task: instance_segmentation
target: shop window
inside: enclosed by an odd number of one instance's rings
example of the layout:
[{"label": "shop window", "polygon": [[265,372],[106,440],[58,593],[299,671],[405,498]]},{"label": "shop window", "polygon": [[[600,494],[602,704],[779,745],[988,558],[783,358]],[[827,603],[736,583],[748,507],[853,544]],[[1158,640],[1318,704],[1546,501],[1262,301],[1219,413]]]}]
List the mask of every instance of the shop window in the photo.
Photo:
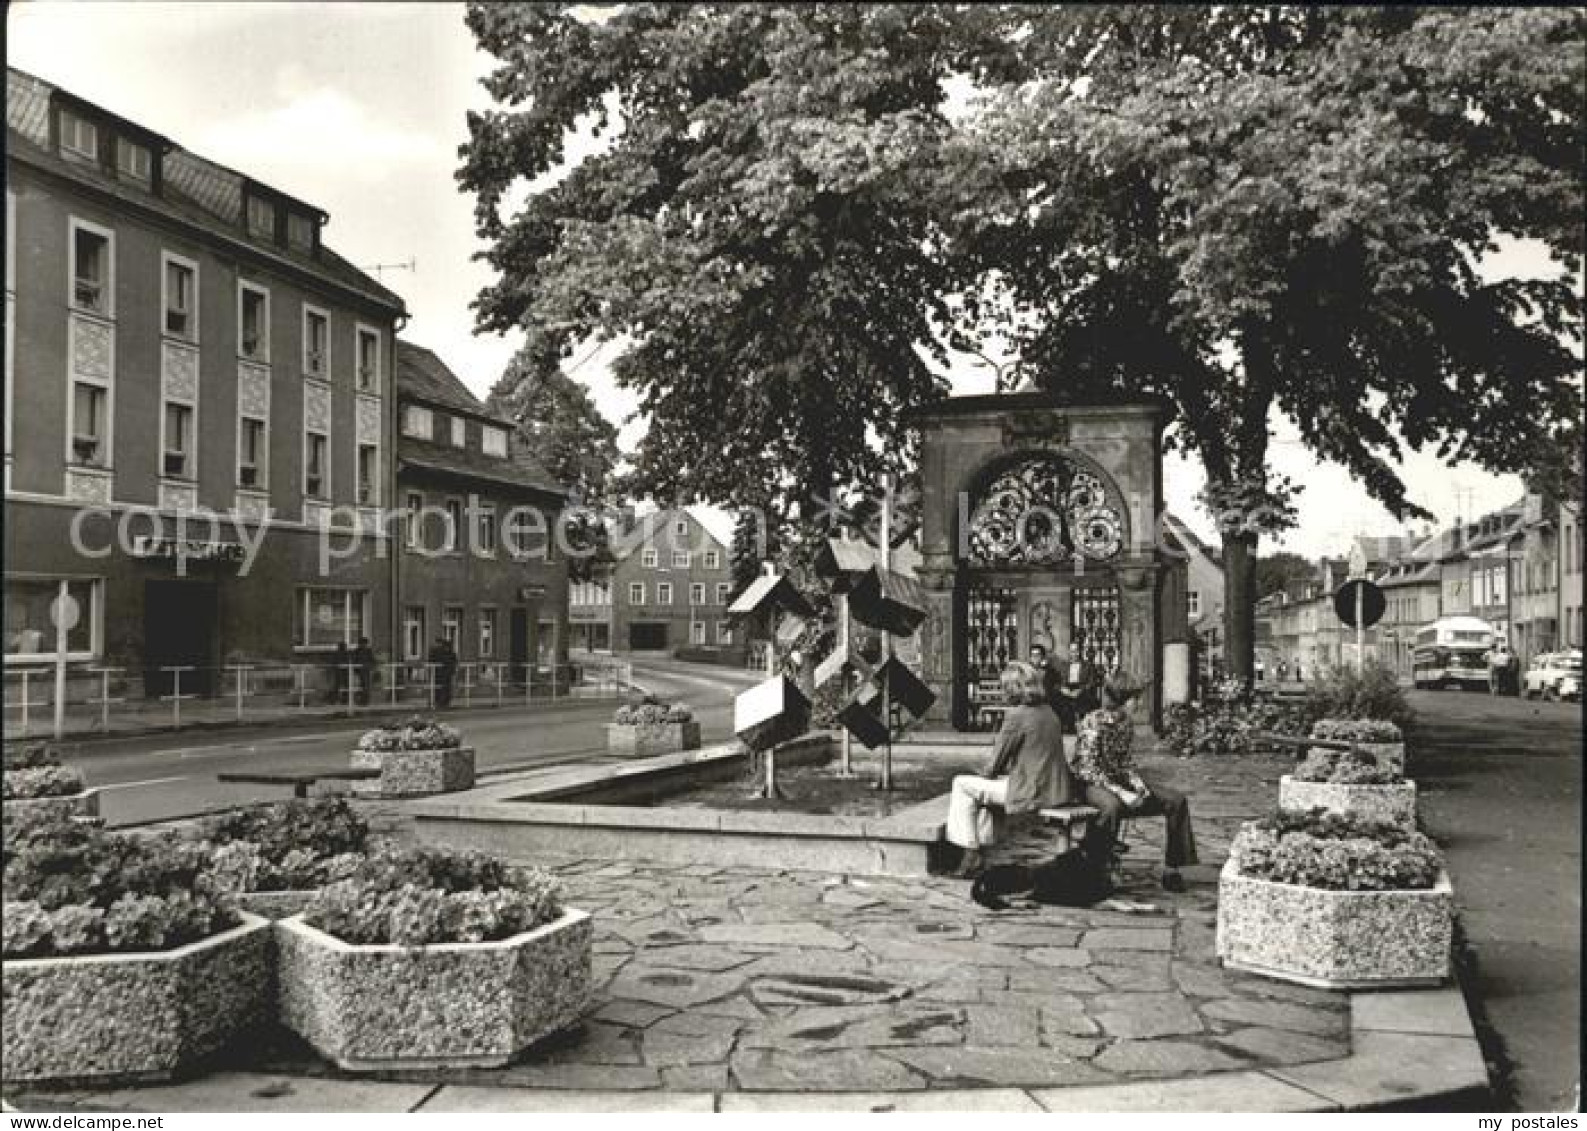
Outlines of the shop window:
[{"label": "shop window", "polygon": [[[4,622],[6,638],[5,657],[7,661],[53,660],[56,655],[57,628],[51,618],[51,606],[61,592],[61,579],[27,579],[7,577],[4,582],[5,608]],[[66,635],[67,657],[75,659],[90,659],[96,654],[95,627],[99,622],[100,584],[92,580],[71,580],[66,582],[67,594],[77,602],[79,612],[77,624]]]},{"label": "shop window", "polygon": [[296,610],[295,643],[298,648],[333,648],[339,643],[353,648],[366,634],[367,590],[358,589],[300,587]]}]

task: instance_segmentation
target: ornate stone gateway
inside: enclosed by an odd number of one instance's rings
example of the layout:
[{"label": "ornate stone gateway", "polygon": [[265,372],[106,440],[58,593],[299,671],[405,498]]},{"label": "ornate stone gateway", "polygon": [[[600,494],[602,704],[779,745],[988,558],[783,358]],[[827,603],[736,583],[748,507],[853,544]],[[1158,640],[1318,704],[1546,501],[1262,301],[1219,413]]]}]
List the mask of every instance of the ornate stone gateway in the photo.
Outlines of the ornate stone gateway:
[{"label": "ornate stone gateway", "polygon": [[1159,660],[1164,642],[1186,638],[1185,610],[1164,597],[1163,576],[1180,565],[1159,552],[1154,538],[1160,506],[1160,407],[1144,404],[1068,406],[1041,392],[951,399],[909,414],[920,431],[923,508],[920,578],[930,613],[923,633],[924,677],[939,697],[931,716],[965,730],[990,730],[1001,716],[998,677],[1007,662],[1026,657],[1031,644],[1042,644],[1059,662],[1086,660],[1104,672],[1122,671],[1145,686],[1147,709],[1156,717]]}]

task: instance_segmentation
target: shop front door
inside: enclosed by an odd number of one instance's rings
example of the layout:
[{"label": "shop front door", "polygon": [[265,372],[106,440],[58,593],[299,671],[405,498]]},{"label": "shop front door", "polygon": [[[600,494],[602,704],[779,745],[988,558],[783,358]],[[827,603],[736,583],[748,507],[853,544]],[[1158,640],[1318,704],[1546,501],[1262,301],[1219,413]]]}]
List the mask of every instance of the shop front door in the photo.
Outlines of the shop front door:
[{"label": "shop front door", "polygon": [[190,581],[148,581],[145,589],[144,626],[145,688],[149,697],[171,694],[176,681],[173,666],[195,669],[181,672],[181,694],[209,694],[216,688],[215,653],[217,590],[213,583]]},{"label": "shop front door", "polygon": [[515,683],[523,683],[526,678],[526,670],[529,652],[528,611],[523,607],[515,607],[510,611],[509,630],[509,649],[510,679]]}]

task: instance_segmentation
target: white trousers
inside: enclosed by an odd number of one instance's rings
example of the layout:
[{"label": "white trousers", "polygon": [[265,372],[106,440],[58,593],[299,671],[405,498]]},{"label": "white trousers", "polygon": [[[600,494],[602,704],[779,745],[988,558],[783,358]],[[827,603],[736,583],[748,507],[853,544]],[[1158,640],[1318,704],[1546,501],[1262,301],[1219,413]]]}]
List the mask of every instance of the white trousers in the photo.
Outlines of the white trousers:
[{"label": "white trousers", "polygon": [[1008,778],[992,779],[969,775],[961,775],[953,778],[945,835],[950,843],[969,849],[978,849],[995,843],[996,835],[994,808],[1000,810],[1006,805]]}]

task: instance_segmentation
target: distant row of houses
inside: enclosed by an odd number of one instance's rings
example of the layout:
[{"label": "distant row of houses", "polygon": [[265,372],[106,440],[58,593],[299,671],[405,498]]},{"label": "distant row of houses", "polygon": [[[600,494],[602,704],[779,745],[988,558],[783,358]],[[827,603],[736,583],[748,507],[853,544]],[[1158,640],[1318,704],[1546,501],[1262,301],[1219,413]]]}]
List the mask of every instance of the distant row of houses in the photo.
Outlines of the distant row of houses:
[{"label": "distant row of houses", "polygon": [[1582,607],[1583,537],[1579,508],[1531,493],[1495,512],[1419,536],[1357,537],[1347,557],[1322,560],[1313,578],[1299,579],[1260,600],[1257,612],[1257,648],[1264,659],[1306,672],[1353,659],[1356,633],[1341,624],[1333,608],[1333,594],[1347,578],[1368,576],[1381,587],[1387,600],[1385,616],[1365,636],[1366,655],[1389,664],[1403,677],[1410,678],[1416,631],[1443,616],[1472,615],[1489,622],[1526,665],[1536,655],[1582,646],[1584,631]]}]

